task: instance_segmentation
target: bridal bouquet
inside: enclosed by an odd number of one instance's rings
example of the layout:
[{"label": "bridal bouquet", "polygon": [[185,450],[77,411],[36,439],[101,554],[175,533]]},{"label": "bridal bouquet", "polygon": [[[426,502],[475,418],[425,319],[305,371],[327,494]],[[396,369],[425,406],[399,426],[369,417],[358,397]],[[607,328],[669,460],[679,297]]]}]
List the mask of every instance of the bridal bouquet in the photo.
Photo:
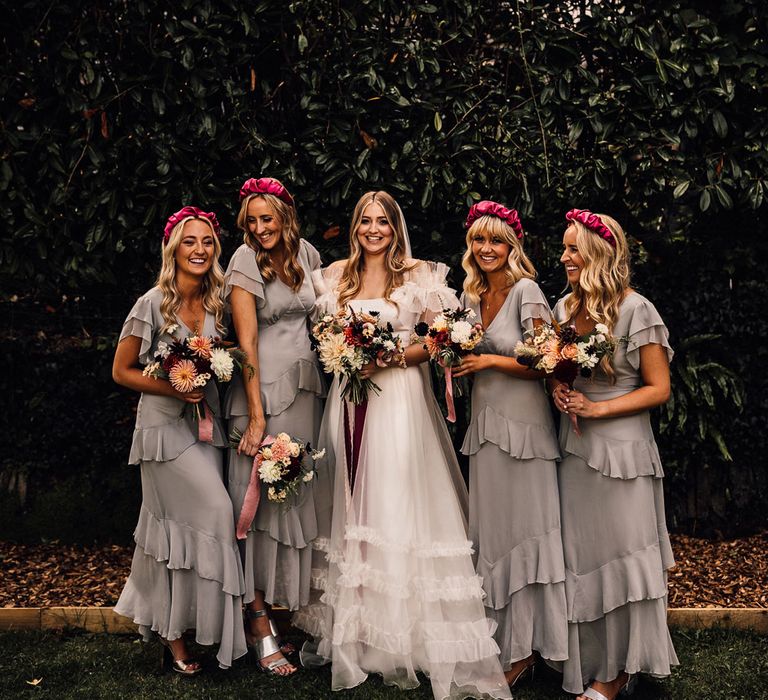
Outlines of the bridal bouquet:
[{"label": "bridal bouquet", "polygon": [[[237,525],[237,538],[244,539],[254,517],[259,503],[262,483],[267,487],[267,500],[283,505],[291,496],[296,495],[304,484],[311,482],[315,475],[314,462],[325,454],[325,450],[314,451],[309,444],[294,439],[286,433],[282,432],[275,437],[269,435],[264,438],[254,459],[250,479]],[[238,448],[243,433],[236,429],[230,434],[230,447]]]},{"label": "bridal bouquet", "polygon": [[435,317],[431,324],[421,323],[417,324],[414,331],[433,361],[444,370],[446,385],[446,401],[448,408],[448,420],[455,423],[454,388],[456,396],[462,396],[464,392],[463,383],[452,378],[452,368],[461,364],[461,358],[473,351],[484,337],[484,330],[481,324],[473,321],[477,314],[470,308],[461,308],[454,311],[446,309]]},{"label": "bridal bouquet", "polygon": [[[604,324],[598,323],[590,333],[579,336],[574,326],[563,326],[555,322],[539,326],[522,341],[518,342],[515,348],[516,357],[519,363],[552,376],[572,388],[577,376],[591,377],[594,369],[604,356],[611,358],[620,340],[610,335],[609,329]],[[575,433],[580,436],[576,415],[571,415]]]},{"label": "bridal bouquet", "polygon": [[326,372],[336,374],[346,379],[342,391],[342,397],[357,405],[364,404],[371,389],[379,394],[380,389],[371,378],[362,378],[359,373],[365,364],[374,361],[382,367],[403,360],[403,350],[401,340],[394,332],[390,323],[383,324],[379,322],[377,311],[367,313],[341,310],[334,314],[326,314],[312,329],[313,344]]},{"label": "bridal bouquet", "polygon": [[[167,379],[175,390],[185,393],[205,387],[212,378],[222,382],[230,382],[236,367],[241,369],[245,362],[245,356],[242,351],[216,337],[196,335],[179,340],[175,338],[170,344],[163,341],[159,343],[154,360],[144,368],[143,375],[159,379]],[[200,404],[191,404],[194,418],[200,422],[200,439],[206,442],[212,442],[212,421],[208,414],[209,408],[204,400],[201,408]]]}]

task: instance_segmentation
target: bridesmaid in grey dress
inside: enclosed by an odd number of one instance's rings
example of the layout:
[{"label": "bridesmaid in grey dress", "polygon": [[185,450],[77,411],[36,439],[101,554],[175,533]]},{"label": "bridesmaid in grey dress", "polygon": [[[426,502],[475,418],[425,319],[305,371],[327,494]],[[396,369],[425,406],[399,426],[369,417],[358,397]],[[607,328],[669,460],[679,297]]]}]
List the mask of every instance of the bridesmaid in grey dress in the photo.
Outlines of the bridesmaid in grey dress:
[{"label": "bridesmaid in grey dress", "polygon": [[179,673],[193,675],[201,670],[200,663],[189,659],[183,635],[186,630],[195,628],[195,640],[201,644],[219,643],[218,662],[224,669],[247,651],[240,616],[245,583],[235,540],[232,505],[223,481],[223,449],[226,438],[218,419],[214,415],[212,443],[201,442],[198,427],[183,407],[205,401],[215,414],[220,414],[219,399],[215,383],[181,394],[166,380],[144,376],[141,366],[148,366],[165,345],[193,334],[216,336],[224,335],[223,272],[219,264],[218,224],[214,215],[186,206],[170,218],[165,230],[161,271],[156,285],[136,302],[123,326],[113,365],[114,381],[141,393],[129,463],[141,465],[142,505],[134,536],[136,544],[130,575],[114,610],[136,622],[146,638],[152,630],[162,638],[165,660]]},{"label": "bridesmaid in grey dress", "polygon": [[[229,450],[228,482],[236,519],[242,508],[255,454],[264,435],[285,432],[298,440],[316,445],[322,412],[323,378],[310,345],[308,319],[316,301],[310,274],[322,264],[318,253],[311,244],[300,238],[293,198],[279,181],[271,178],[248,179],[240,189],[241,207],[237,222],[246,240],[233,255],[226,272],[225,296],[230,304],[239,344],[255,371],[244,375],[244,382],[235,381],[228,392],[225,411],[231,430],[235,428],[244,433],[238,449]],[[274,626],[267,616],[266,605],[281,605],[293,611],[309,602],[313,543],[319,532],[312,485],[306,485],[291,508],[270,502],[263,495],[241,548],[246,586],[247,639],[261,669],[280,675],[289,675],[297,669],[284,658],[284,654],[294,650],[288,645],[279,646]]]},{"label": "bridesmaid in grey dress", "polygon": [[669,362],[672,358],[667,329],[652,303],[630,288],[629,256],[625,235],[618,223],[608,216],[575,209],[568,212],[562,259],[572,291],[557,303],[554,314],[559,322],[573,324],[580,335],[592,330],[602,322],[620,342],[612,360],[598,365],[591,380],[576,379],[573,390],[559,383],[552,394],[560,412],[577,416],[581,435],[575,435],[569,415],[561,417],[560,440],[563,456],[559,469],[569,631],[568,660],[562,665],[565,690],[593,700],[614,700],[622,688],[631,689],[637,672],[666,677],[677,660],[667,628],[667,570],[675,565],[665,521],[662,481],[663,472],[649,417],[649,410],[666,402],[670,393]]},{"label": "bridesmaid in grey dress", "polygon": [[514,347],[534,326],[551,319],[550,307],[534,279],[536,273],[522,246],[523,230],[516,211],[485,200],[471,207],[467,220],[467,248],[462,264],[467,274],[461,303],[473,309],[487,331],[476,353],[465,358],[455,376],[474,374],[471,421],[461,450],[470,457],[469,530],[476,552],[478,574],[482,576],[487,616],[498,624],[495,634],[506,679],[511,686],[533,672],[535,650],[545,659],[561,661],[567,658],[566,597],[556,464],[559,453],[553,421],[541,375],[519,364],[514,357]]}]

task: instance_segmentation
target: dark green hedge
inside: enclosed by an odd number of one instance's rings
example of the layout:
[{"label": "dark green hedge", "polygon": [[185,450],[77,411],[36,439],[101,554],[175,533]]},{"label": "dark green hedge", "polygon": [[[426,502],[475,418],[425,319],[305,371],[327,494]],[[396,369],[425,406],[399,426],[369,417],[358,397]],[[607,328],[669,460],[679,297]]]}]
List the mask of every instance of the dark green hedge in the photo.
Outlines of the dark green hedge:
[{"label": "dark green hedge", "polygon": [[[3,340],[11,368],[1,386],[19,399],[4,419],[2,487],[17,499],[18,473],[27,474],[26,513],[52,482],[116,496],[102,480],[118,471],[128,443],[87,418],[98,403],[100,420],[114,423],[126,410],[107,378],[111,350],[59,348],[49,337],[83,338],[114,334],[134,297],[150,285],[158,265],[160,233],[168,213],[189,202],[217,210],[233,250],[237,187],[245,177],[269,174],[283,179],[297,198],[305,232],[330,260],[343,254],[345,225],[355,199],[369,187],[386,188],[396,195],[406,211],[417,254],[458,265],[466,206],[479,198],[498,198],[520,209],[544,287],[554,300],[563,287],[557,260],[564,211],[575,205],[611,212],[635,238],[637,285],[660,307],[679,350],[675,373],[675,404],[661,416],[673,520],[678,527],[729,528],[754,527],[768,503],[764,460],[766,424],[764,322],[765,179],[768,163],[768,52],[762,0],[722,3],[456,0],[416,3],[381,0],[297,0],[292,3],[227,1],[54,3],[24,0],[0,3],[3,19],[0,72],[0,314],[15,330]],[[96,431],[63,441],[51,419],[63,410]],[[747,386],[745,409],[737,408],[738,378]],[[55,380],[63,373],[78,376],[63,392]],[[28,436],[32,416],[39,441]]]}]

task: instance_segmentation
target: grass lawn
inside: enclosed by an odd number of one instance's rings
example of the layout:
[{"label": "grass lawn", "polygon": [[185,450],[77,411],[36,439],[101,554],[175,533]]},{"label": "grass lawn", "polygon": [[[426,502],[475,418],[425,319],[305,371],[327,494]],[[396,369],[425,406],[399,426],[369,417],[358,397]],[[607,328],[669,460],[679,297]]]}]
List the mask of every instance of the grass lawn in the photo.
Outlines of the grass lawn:
[{"label": "grass lawn", "polygon": [[[194,679],[160,671],[161,646],[155,642],[145,644],[130,636],[79,633],[21,632],[0,633],[0,698],[106,699],[141,698],[217,699],[278,698],[282,700],[305,700],[331,697],[338,700],[430,699],[432,695],[426,681],[416,690],[406,692],[384,686],[376,676],[353,690],[332,694],[330,690],[330,669],[302,670],[289,681],[260,674],[245,660],[239,660],[229,672],[219,670],[210,649],[201,650],[207,671]],[[643,678],[633,697],[639,700],[673,699],[678,700],[768,700],[768,637],[748,633],[723,630],[695,631],[677,629],[672,635],[682,665],[665,681]],[[557,675],[540,667],[533,683],[516,691],[514,696],[522,700],[559,700],[569,698],[560,689]]]}]

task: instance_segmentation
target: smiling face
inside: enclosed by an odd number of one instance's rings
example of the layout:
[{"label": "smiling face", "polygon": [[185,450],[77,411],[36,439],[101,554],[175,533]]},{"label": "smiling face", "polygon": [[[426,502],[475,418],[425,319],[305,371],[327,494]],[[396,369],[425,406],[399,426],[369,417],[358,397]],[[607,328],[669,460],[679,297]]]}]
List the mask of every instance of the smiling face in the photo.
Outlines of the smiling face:
[{"label": "smiling face", "polygon": [[252,238],[262,248],[268,252],[283,244],[283,223],[263,197],[256,196],[250,200],[247,207],[245,223]]},{"label": "smiling face", "polygon": [[394,238],[394,232],[383,208],[378,202],[374,201],[365,207],[362,213],[361,219],[356,232],[357,240],[366,255],[378,255],[386,253],[391,245]]},{"label": "smiling face", "polygon": [[471,252],[474,260],[481,271],[487,275],[506,269],[508,265],[508,260],[511,250],[511,245],[488,229],[480,229],[471,236]]},{"label": "smiling face", "polygon": [[212,267],[216,256],[214,235],[210,226],[204,221],[197,219],[190,219],[185,223],[181,232],[181,238],[174,254],[177,272],[184,273],[198,277],[205,276]]},{"label": "smiling face", "polygon": [[577,247],[577,229],[572,223],[566,230],[563,237],[563,246],[564,250],[560,260],[564,265],[569,284],[574,285],[579,281],[585,262]]}]

